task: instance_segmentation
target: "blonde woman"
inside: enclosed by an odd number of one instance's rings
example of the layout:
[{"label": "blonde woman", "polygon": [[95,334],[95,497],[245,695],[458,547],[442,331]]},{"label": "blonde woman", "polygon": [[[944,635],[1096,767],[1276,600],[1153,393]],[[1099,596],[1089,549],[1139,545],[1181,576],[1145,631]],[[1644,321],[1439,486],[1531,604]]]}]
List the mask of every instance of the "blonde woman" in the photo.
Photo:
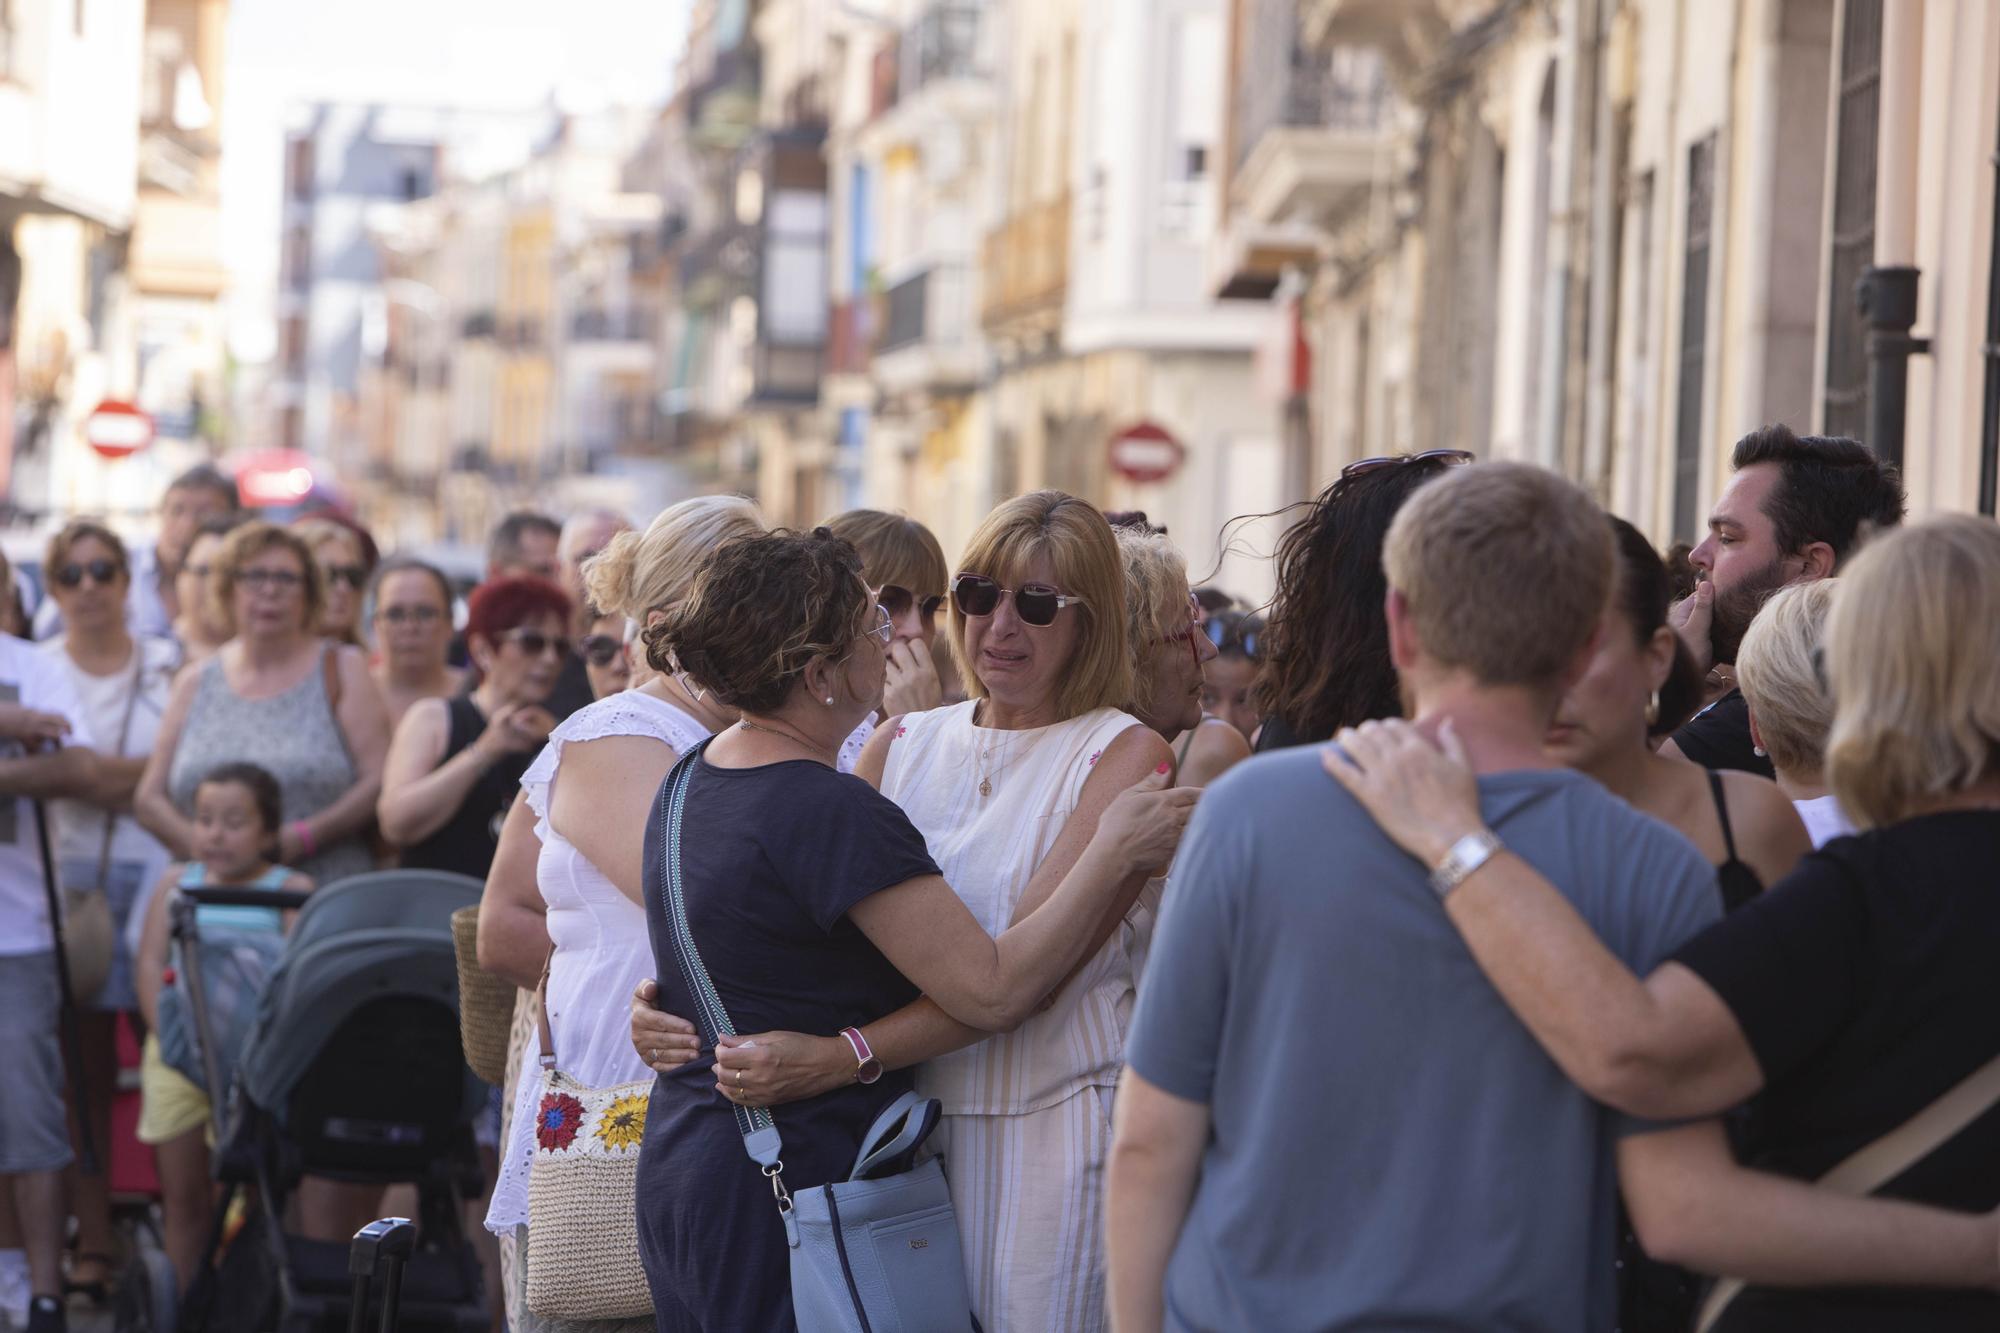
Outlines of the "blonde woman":
[{"label": "blonde woman", "polygon": [[1833,706],[1824,678],[1824,629],[1839,584],[1836,578],[1782,588],[1767,601],[1744,636],[1737,657],[1737,681],[1749,705],[1752,742],[1771,758],[1778,784],[1792,800],[1815,848],[1854,829],[1824,780],[1824,748],[1833,720]]},{"label": "blonde woman", "polygon": [[[1881,537],[1847,567],[1825,628],[1833,709],[1825,775],[1859,833],[1826,844],[1759,899],[1699,935],[1643,980],[1627,970],[1547,881],[1519,857],[1497,854],[1450,892],[1444,907],[1490,980],[1553,1058],[1585,1091],[1623,1112],[1658,1119],[1712,1115],[1752,1100],[1743,1151],[1749,1163],[1807,1182],[1903,1126],[2000,1054],[2000,896],[1992,892],[2000,844],[2000,526],[1954,515]],[[1989,1103],[1982,1116],[1895,1175],[1892,1201],[1859,1201],[1788,1184],[1776,1208],[1752,1208],[1715,1122],[1670,1132],[1699,1138],[1699,1148],[1667,1188],[1652,1192],[1623,1172],[1635,1227],[1652,1255],[1753,1283],[1721,1313],[1714,1330],[1991,1329],[2000,1322],[2000,1117]],[[1328,767],[1405,849],[1429,865],[1482,824],[1468,771],[1399,723],[1341,735],[1346,762],[1329,752]]]},{"label": "blonde woman", "polygon": [[[564,720],[522,779],[523,796],[508,815],[482,902],[478,948],[482,965],[531,990],[548,962],[547,1004],[556,1051],[564,1071],[594,1087],[645,1078],[649,1070],[627,1041],[626,997],[653,970],[642,902],[642,848],[638,825],[609,816],[623,796],[638,790],[648,799],[678,755],[735,719],[676,674],[660,674],[640,686],[597,700]],[[764,531],[758,509],[745,498],[728,496],[691,498],[663,511],[643,533],[621,532],[583,569],[590,603],[612,615],[652,624],[683,600],[705,558],[720,545]],[[499,1174],[485,1226],[503,1239],[510,1324],[525,1333],[578,1327],[535,1315],[521,1300],[527,1248],[536,1221],[529,1216],[528,1179],[533,1147],[533,1100],[539,1088],[538,1051],[521,1042],[511,1063],[507,1122]]]},{"label": "blonde woman", "polygon": [[369,586],[379,559],[379,550],[371,535],[358,522],[326,512],[301,519],[290,525],[312,551],[320,573],[323,600],[320,627],[324,636],[338,643],[360,645],[364,590]]},{"label": "blonde woman", "polygon": [[1202,706],[1207,667],[1217,657],[1218,647],[1201,628],[1200,609],[1187,580],[1185,560],[1163,532],[1133,525],[1120,525],[1115,531],[1126,578],[1127,633],[1134,656],[1135,697],[1131,712],[1173,746],[1176,786],[1203,787],[1252,753],[1248,741],[1229,721],[1205,715]]}]

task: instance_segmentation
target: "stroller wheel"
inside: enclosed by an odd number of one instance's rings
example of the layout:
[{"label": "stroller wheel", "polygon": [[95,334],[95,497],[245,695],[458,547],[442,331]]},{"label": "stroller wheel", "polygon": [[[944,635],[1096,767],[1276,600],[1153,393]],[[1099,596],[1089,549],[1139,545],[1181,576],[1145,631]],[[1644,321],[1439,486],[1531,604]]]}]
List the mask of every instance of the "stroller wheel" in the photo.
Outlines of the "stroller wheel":
[{"label": "stroller wheel", "polygon": [[157,1248],[140,1246],[119,1283],[114,1314],[115,1333],[175,1333],[178,1320],[178,1285],[172,1262]]}]

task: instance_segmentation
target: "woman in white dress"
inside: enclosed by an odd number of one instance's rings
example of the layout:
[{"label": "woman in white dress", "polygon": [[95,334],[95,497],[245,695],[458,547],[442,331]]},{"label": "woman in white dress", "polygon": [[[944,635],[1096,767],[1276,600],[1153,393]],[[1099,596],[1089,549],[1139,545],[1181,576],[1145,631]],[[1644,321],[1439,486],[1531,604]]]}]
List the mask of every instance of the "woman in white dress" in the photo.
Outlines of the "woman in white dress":
[{"label": "woman in white dress", "polygon": [[[482,903],[479,952],[484,965],[530,990],[548,961],[547,1003],[554,1046],[563,1071],[594,1087],[642,1079],[650,1073],[626,1040],[625,998],[652,969],[643,908],[640,830],[657,787],[680,753],[733,720],[673,676],[657,674],[640,686],[594,702],[562,723],[522,780],[524,799],[511,814]],[[646,623],[680,600],[705,556],[721,543],[764,530],[756,506],[738,497],[699,497],[668,508],[642,533],[620,533],[585,569],[591,604]],[[512,1062],[500,1170],[486,1224],[502,1241],[508,1323],[519,1333],[595,1326],[535,1316],[521,1299],[532,1228],[528,1196],[535,1101],[540,1085],[537,1049],[519,1043]],[[529,842],[539,845],[532,882],[513,872]],[[524,843],[516,821],[532,821],[532,839]]]}]

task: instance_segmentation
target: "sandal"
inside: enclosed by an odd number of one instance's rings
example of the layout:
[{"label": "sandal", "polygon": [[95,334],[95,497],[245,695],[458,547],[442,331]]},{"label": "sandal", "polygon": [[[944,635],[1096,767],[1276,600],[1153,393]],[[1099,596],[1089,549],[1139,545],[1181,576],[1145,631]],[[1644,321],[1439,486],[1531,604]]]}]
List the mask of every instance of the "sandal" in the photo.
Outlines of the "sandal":
[{"label": "sandal", "polygon": [[72,1255],[72,1269],[86,1265],[92,1265],[102,1270],[103,1276],[88,1280],[79,1280],[65,1276],[63,1288],[65,1297],[81,1297],[96,1309],[109,1309],[112,1298],[112,1290],[118,1269],[117,1256],[99,1252],[78,1251]]}]

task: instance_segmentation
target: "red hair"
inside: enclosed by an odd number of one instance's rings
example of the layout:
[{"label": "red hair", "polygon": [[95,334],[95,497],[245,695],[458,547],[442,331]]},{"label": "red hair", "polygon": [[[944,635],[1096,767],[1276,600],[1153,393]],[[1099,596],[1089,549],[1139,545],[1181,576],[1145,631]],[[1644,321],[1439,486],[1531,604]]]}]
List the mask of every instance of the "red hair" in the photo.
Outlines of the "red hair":
[{"label": "red hair", "polygon": [[477,636],[496,646],[501,636],[531,620],[544,617],[555,617],[566,630],[570,623],[571,603],[565,592],[554,584],[540,578],[521,576],[489,580],[475,588],[469,598],[465,631],[468,641]]}]

